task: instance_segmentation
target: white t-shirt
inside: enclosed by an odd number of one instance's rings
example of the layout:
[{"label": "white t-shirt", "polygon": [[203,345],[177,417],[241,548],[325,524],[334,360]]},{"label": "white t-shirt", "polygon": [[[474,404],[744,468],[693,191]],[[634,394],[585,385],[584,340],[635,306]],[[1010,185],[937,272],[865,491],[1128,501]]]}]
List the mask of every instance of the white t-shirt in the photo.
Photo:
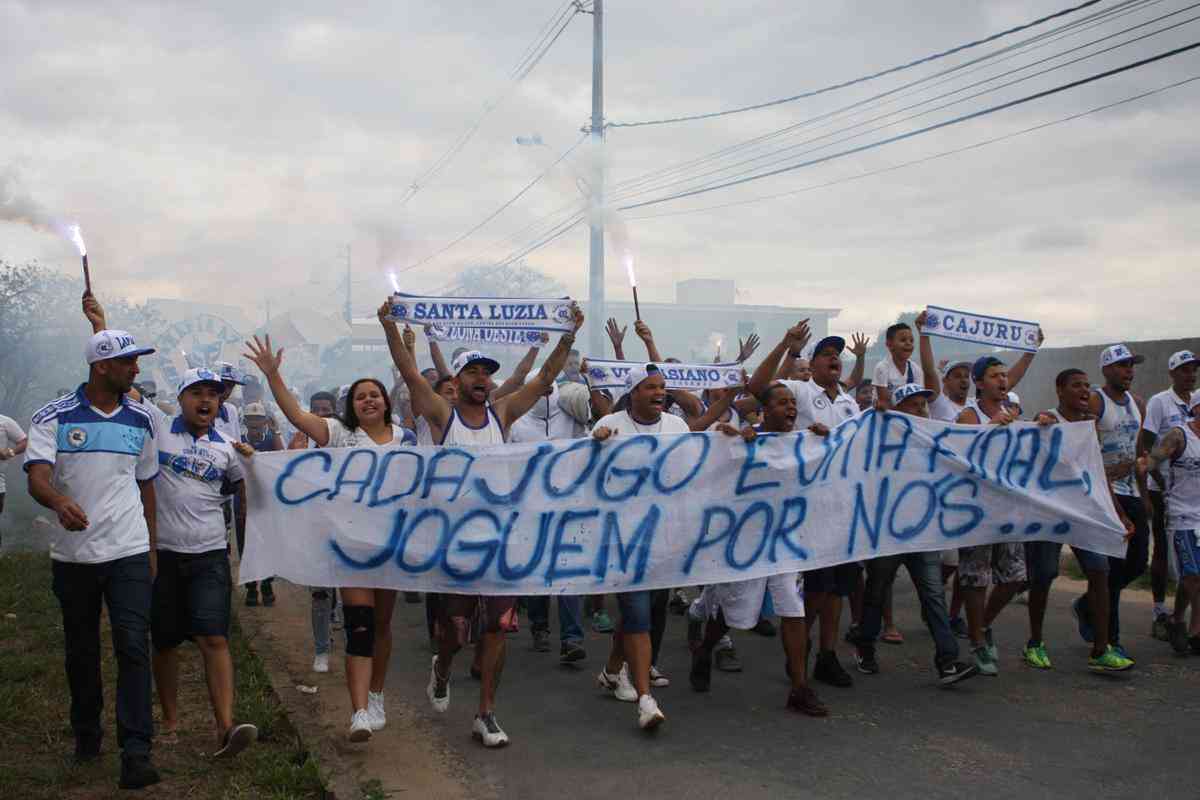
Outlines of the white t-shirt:
[{"label": "white t-shirt", "polygon": [[123,397],[115,410],[108,415],[93,408],[81,388],[43,407],[33,416],[24,468],[40,463],[51,465],[55,489],[72,499],[86,513],[89,525],[84,531],[65,531],[55,518],[50,535],[50,554],[53,560],[77,563],[100,563],[149,552],[149,532],[145,521],[138,482],[154,479],[158,472],[158,450],[149,410]]},{"label": "white t-shirt", "polygon": [[923,372],[919,364],[910,359],[906,365],[906,369],[902,371],[896,367],[890,354],[885,358],[877,363],[874,369],[873,386],[885,386],[891,394],[899,387],[909,383],[913,383],[924,386]]},{"label": "white t-shirt", "polygon": [[[25,433],[15,421],[9,417],[0,414],[0,450],[5,450],[9,448],[14,448],[21,442],[26,439]],[[9,462],[0,462],[0,496],[6,492],[6,483],[3,465]]]},{"label": "white t-shirt", "polygon": [[594,428],[605,427],[610,429],[623,436],[645,434],[674,434],[691,432],[688,425],[683,419],[672,414],[666,413],[661,414],[658,421],[654,423],[642,423],[635,421],[627,410],[606,415],[599,420]]},{"label": "white t-shirt", "polygon": [[384,446],[417,445],[416,436],[413,431],[393,423],[392,428],[393,437],[391,442],[383,445],[377,444],[361,427],[351,431],[338,419],[334,417],[324,419],[329,431],[329,440],[326,446],[330,448],[347,447],[369,447]]},{"label": "white t-shirt", "polygon": [[161,468],[156,479],[157,533],[157,548],[174,552],[193,554],[225,549],[227,544],[223,507],[226,496],[220,493],[225,482],[235,483],[244,479],[241,461],[230,441],[214,428],[201,438],[194,437],[186,428],[182,416],[169,417],[159,412],[154,420]]},{"label": "white t-shirt", "polygon": [[948,398],[944,392],[941,392],[929,406],[929,415],[931,419],[947,422],[955,422],[964,409],[967,407],[966,404],[958,404]]},{"label": "white t-shirt", "polygon": [[860,411],[854,398],[838,384],[838,396],[832,402],[825,390],[813,381],[784,380],[780,382],[793,393],[797,404],[797,417],[794,426],[794,430],[805,430],[815,423],[821,423],[831,430],[846,420],[858,415]]},{"label": "white t-shirt", "polygon": [[[1183,427],[1190,418],[1188,403],[1181,401],[1173,389],[1169,388],[1152,396],[1146,403],[1146,413],[1141,429],[1160,437],[1173,427]],[[1159,490],[1157,482],[1152,476],[1148,476],[1149,488],[1155,491]]]}]

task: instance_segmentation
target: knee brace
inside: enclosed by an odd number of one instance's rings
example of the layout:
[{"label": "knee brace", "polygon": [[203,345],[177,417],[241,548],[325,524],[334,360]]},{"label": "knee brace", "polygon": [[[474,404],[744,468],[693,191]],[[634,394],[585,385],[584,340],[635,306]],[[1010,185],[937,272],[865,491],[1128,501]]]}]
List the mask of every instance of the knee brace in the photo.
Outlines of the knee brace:
[{"label": "knee brace", "polygon": [[370,606],[353,606],[347,605],[343,607],[346,642],[346,654],[350,656],[369,657],[373,656],[375,638],[374,615],[374,608]]}]

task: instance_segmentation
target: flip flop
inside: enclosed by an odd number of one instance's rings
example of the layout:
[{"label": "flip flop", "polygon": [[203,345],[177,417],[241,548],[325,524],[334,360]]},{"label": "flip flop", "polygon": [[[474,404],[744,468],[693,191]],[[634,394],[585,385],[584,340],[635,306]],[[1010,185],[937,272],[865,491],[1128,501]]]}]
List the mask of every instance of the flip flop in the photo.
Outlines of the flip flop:
[{"label": "flip flop", "polygon": [[904,637],[899,631],[894,632],[884,633],[880,638],[884,643],[899,645],[904,643]]}]

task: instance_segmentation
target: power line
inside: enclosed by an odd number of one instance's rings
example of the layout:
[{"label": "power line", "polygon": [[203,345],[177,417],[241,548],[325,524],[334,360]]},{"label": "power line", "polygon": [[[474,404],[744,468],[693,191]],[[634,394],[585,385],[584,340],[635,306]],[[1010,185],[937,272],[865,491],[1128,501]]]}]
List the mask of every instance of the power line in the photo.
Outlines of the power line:
[{"label": "power line", "polygon": [[[1154,23],[1199,7],[1198,2],[1185,8],[1025,65],[913,104],[773,151],[701,173],[657,185],[659,190],[739,168],[752,163],[771,159],[755,168],[763,168],[879,131],[980,97],[1076,64],[1087,59],[1099,56],[1200,20],[1200,15],[1192,17],[1028,75],[940,105],[797,152],[777,158],[772,157],[860,127],[1008,76]],[[624,193],[623,200],[632,194],[646,194],[644,190],[634,193]]]},{"label": "power line", "polygon": [[584,134],[555,160],[552,164],[536,176],[508,200],[477,224],[441,248],[418,261],[397,271],[404,272],[417,268],[443,254],[471,236],[501,214],[529,191],[565,159],[588,137]]},{"label": "power line", "polygon": [[499,95],[487,103],[479,114],[467,128],[434,163],[416,177],[402,196],[399,203],[402,208],[426,185],[443,170],[466,145],[482,125],[489,114],[505,100],[514,87],[532,71],[565,30],[575,15],[582,11],[583,3],[570,2],[563,6],[553,15],[549,24],[543,26],[542,31],[508,75],[508,84]]},{"label": "power line", "polygon": [[1062,124],[1093,114],[1101,112],[1195,82],[1200,80],[1200,75],[1191,77],[1084,111],[961,147],[871,171],[793,190],[732,202],[698,208],[626,217],[626,221],[636,221],[667,217],[687,215],[758,203],[809,192],[867,178],[948,157]]},{"label": "power line", "polygon": [[693,190],[619,207],[623,211],[650,206],[735,186],[834,160],[985,116],[1043,98],[1191,51],[1200,47],[1199,41],[1187,45],[1016,99],[908,132],[811,160]]},{"label": "power line", "polygon": [[671,118],[624,123],[608,123],[607,127],[639,127],[669,124],[721,117],[780,105],[815,96],[869,81],[939,59],[994,41],[1097,4],[1101,0],[1088,0],[1082,3],[967,43],[896,66],[891,67],[874,73],[791,96],[726,110]]}]

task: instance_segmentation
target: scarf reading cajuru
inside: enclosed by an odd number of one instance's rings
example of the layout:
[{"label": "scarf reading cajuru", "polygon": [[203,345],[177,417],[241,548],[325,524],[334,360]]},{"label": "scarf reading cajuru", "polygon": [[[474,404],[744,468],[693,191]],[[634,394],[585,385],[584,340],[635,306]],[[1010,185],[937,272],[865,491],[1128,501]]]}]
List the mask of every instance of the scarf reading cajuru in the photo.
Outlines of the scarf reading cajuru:
[{"label": "scarf reading cajuru", "polygon": [[442,325],[447,327],[480,328],[554,332],[567,332],[575,329],[571,298],[548,299],[498,298],[425,297],[396,293],[390,299],[391,313],[388,317],[394,321],[420,325]]},{"label": "scarf reading cajuru", "polygon": [[958,340],[978,343],[1001,348],[1034,352],[1038,351],[1038,323],[1015,320],[956,310],[930,305],[926,311],[926,318],[923,333]]},{"label": "scarf reading cajuru", "polygon": [[[707,389],[721,389],[740,385],[743,381],[743,368],[740,363],[724,364],[685,364],[664,362],[654,364],[665,380],[667,389],[701,391]],[[631,362],[588,358],[586,376],[589,386],[594,389],[624,389],[626,378],[631,368],[654,362]]]}]

